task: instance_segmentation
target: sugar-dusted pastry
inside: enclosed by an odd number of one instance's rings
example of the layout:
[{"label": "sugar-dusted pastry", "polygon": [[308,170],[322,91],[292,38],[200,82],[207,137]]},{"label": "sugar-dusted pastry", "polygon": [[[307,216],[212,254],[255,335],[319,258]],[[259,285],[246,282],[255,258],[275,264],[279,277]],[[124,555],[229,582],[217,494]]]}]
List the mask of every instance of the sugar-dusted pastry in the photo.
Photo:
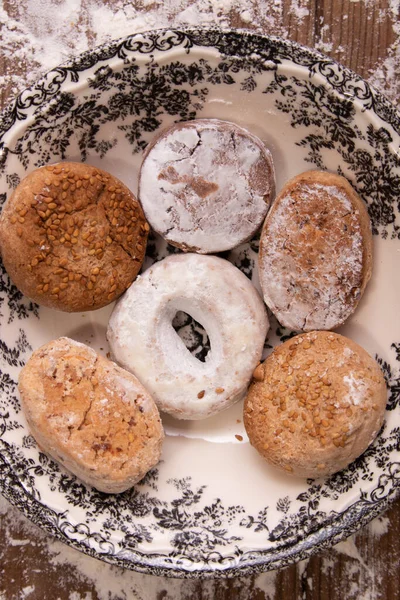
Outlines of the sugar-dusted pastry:
[{"label": "sugar-dusted pastry", "polygon": [[[135,374],[152,395],[160,410],[180,419],[202,419],[217,413],[242,398],[247,389],[254,368],[260,359],[267,331],[269,326],[265,307],[258,293],[244,274],[230,263],[218,257],[193,254],[180,254],[170,256],[147,269],[127,291],[117,304],[110,318],[107,335],[114,357],[118,363]],[[211,348],[204,363],[200,361],[191,354],[172,326],[172,321],[178,310],[189,314],[204,327],[208,334]]]},{"label": "sugar-dusted pastry", "polygon": [[281,324],[295,331],[307,331],[315,329],[333,329],[342,324],[355,310],[371,276],[372,266],[372,238],[370,222],[367,210],[363,202],[345,178],[331,173],[315,171],[308,171],[295,177],[287,183],[277,197],[265,221],[261,236],[259,258],[259,276],[265,302]]},{"label": "sugar-dusted pastry", "polygon": [[89,347],[67,338],[59,338],[36,350],[19,375],[19,390],[23,408],[32,433],[41,448],[87,484],[107,493],[119,493],[131,487],[145,475],[159,461],[164,434],[157,408],[150,395],[134,376],[98,354]]},{"label": "sugar-dusted pastry", "polygon": [[162,132],[148,147],[140,172],[139,197],[148,220],[153,228],[170,243],[185,250],[206,254],[229,250],[250,239],[261,225],[266,215],[275,190],[274,170],[270,152],[259,139],[234,123],[213,119],[202,119],[177,124]]}]

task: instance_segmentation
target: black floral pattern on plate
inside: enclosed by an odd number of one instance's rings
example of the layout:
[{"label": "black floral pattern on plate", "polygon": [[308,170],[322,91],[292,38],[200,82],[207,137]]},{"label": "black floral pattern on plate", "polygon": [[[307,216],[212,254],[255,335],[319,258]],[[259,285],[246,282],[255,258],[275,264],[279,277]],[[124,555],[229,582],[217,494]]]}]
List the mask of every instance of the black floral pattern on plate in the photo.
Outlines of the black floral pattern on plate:
[{"label": "black floral pattern on plate", "polygon": [[[63,160],[74,154],[84,161],[91,157],[103,160],[120,144],[133,156],[140,153],[166,120],[188,120],[199,116],[215,86],[230,86],[247,95],[258,93],[271,97],[277,112],[288,115],[291,127],[299,133],[298,147],[303,149],[305,160],[317,168],[326,169],[326,155],[335,156],[339,172],[350,178],[367,203],[375,234],[383,239],[400,237],[399,215],[400,161],[392,146],[400,130],[400,118],[393,106],[358,76],[319,53],[284,40],[232,31],[196,29],[147,32],[121,39],[85,53],[45,75],[38,83],[23,92],[3,114],[0,123],[0,204],[16,186],[25,172],[50,161]],[[16,379],[33,346],[23,323],[40,317],[39,307],[23,298],[0,266],[0,487],[7,498],[38,524],[72,546],[113,563],[141,571],[179,576],[225,576],[280,567],[342,539],[381,511],[396,494],[399,486],[400,427],[386,425],[373,445],[348,468],[324,480],[308,481],[304,491],[295,497],[284,495],[272,506],[267,505],[254,512],[239,504],[226,504],[222,498],[209,498],[207,483],[199,485],[185,473],[164,483],[169,489],[168,501],[159,494],[162,466],[149,472],[141,483],[116,498],[85,486],[39,451],[21,421]],[[184,313],[178,313],[173,324],[192,353],[204,361],[210,348],[204,329]],[[387,353],[392,359],[376,357],[386,376],[389,390],[388,415],[398,414],[400,398],[399,368],[400,344],[396,339]],[[258,236],[250,242],[224,255],[253,280],[258,250]],[[152,234],[147,245],[147,265],[177,251]],[[273,321],[270,334],[265,351],[294,335]],[[55,511],[41,495],[44,481],[49,494],[61,494],[65,503],[65,512]],[[324,509],[324,500],[336,500],[352,491],[352,503],[340,512]],[[260,541],[258,550],[243,550],[241,543],[251,531]],[[151,553],[152,540],[161,535],[169,542],[165,553]],[[374,123],[357,118],[361,110],[374,115]],[[14,125],[25,124],[20,136],[13,142]],[[79,524],[70,517],[75,507],[83,517]],[[303,67],[303,76],[292,72],[291,65]],[[77,92],[73,85],[85,83]],[[169,50],[180,51],[169,58]]]}]

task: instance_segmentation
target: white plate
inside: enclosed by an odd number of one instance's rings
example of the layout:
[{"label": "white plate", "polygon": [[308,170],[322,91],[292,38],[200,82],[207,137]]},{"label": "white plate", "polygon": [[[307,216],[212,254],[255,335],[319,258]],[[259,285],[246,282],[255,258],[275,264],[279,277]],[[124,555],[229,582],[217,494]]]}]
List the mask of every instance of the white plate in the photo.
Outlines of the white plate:
[{"label": "white plate", "polygon": [[[77,549],[107,561],[144,572],[177,576],[225,576],[280,567],[338,542],[381,512],[395,495],[400,481],[400,404],[399,231],[400,164],[399,155],[400,117],[392,105],[352,72],[320,54],[287,41],[235,31],[190,29],[183,31],[158,31],[134,35],[90,51],[50,72],[16,99],[0,120],[0,191],[3,202],[24,175],[41,165],[62,160],[82,160],[112,172],[135,191],[143,149],[163,126],[197,117],[211,117],[234,121],[260,137],[271,150],[276,166],[278,191],[291,176],[310,168],[328,169],[346,175],[367,203],[373,225],[375,258],[373,278],[354,316],[340,330],[367,349],[381,363],[389,384],[388,415],[379,437],[363,456],[334,476],[316,481],[291,478],[268,466],[249,445],[242,423],[241,404],[204,422],[180,422],[164,417],[167,436],[161,463],[133,489],[119,496],[108,496],[86,487],[38,450],[20,410],[16,385],[20,368],[38,346],[63,334],[84,342],[106,355],[105,329],[112,306],[96,312],[70,315],[35,306],[13,287],[2,267],[0,287],[0,363],[0,490],[33,521]],[[255,240],[226,255],[258,285],[255,263],[258,244]],[[194,323],[182,321],[176,325],[194,353],[201,356],[204,334]],[[145,267],[175,250],[153,236],[149,244]],[[265,352],[289,334],[273,321]]]}]

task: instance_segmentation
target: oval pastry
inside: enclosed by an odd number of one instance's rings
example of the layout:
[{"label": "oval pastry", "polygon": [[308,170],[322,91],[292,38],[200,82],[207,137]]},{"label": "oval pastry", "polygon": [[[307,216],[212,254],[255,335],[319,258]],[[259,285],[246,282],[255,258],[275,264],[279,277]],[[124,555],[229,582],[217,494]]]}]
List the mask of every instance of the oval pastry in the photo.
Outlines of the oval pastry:
[{"label": "oval pastry", "polygon": [[[107,335],[115,359],[125,368],[134,373],[150,392],[160,409],[179,419],[202,419],[217,413],[243,397],[249,383],[253,369],[261,357],[268,326],[268,322],[265,307],[258,293],[244,274],[229,262],[217,257],[192,254],[171,255],[147,269],[130,288],[116,305],[110,319]],[[204,363],[191,354],[172,326],[172,321],[177,311],[184,311],[201,323],[208,333],[211,347]]]},{"label": "oval pastry", "polygon": [[116,178],[104,171],[83,163],[64,162],[39,168],[25,177],[5,204],[0,219],[0,247],[5,268],[15,285],[29,298],[42,305],[69,312],[95,310],[110,303],[120,296],[136,277],[143,262],[149,228],[140,205],[127,187]]},{"label": "oval pastry", "polygon": [[101,491],[109,493],[119,493],[131,487],[145,475],[159,461],[164,434],[157,408],[150,395],[135,377],[83,344],[67,338],[59,338],[36,350],[19,375],[19,388],[23,408],[32,433],[41,448],[83,481]]},{"label": "oval pastry", "polygon": [[257,137],[235,124],[215,119],[203,119],[177,124],[160,134],[147,149],[140,173],[139,195],[146,217],[153,228],[171,244],[185,250],[206,254],[229,250],[250,239],[263,222],[275,190],[274,171],[270,152]]},{"label": "oval pastry", "polygon": [[294,330],[333,329],[342,324],[354,311],[371,276],[372,266],[372,237],[369,217],[365,205],[344,177],[325,172],[309,171],[295,177],[287,183],[277,197],[265,221],[261,236],[259,259],[259,276],[265,302],[283,326]]},{"label": "oval pastry", "polygon": [[244,407],[244,423],[251,443],[269,463],[293,475],[312,478],[329,475],[345,467],[365,451],[375,438],[383,423],[387,398],[386,382],[378,365],[365,350],[351,340],[332,332],[315,331],[293,337],[273,350],[271,355],[255,370]]}]

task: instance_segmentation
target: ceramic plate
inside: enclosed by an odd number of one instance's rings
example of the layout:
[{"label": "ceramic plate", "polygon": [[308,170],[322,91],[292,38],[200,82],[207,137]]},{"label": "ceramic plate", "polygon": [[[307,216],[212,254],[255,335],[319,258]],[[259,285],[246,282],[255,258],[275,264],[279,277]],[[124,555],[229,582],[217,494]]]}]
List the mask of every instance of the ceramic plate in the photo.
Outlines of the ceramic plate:
[{"label": "ceramic plate", "polygon": [[[161,129],[175,122],[200,117],[222,118],[240,124],[261,138],[272,152],[276,167],[278,190],[292,176],[310,168],[326,169],[345,175],[367,203],[374,234],[374,274],[357,311],[339,331],[359,343],[379,361],[387,379],[389,391],[385,425],[373,445],[346,469],[326,479],[310,480],[291,478],[268,466],[250,446],[243,427],[241,403],[205,422],[182,422],[163,417],[167,437],[161,463],[136,487],[119,496],[101,494],[81,483],[38,450],[21,413],[17,390],[18,373],[34,349],[63,334],[88,344],[105,355],[108,351],[105,332],[112,305],[97,312],[69,315],[39,307],[22,296],[1,269],[0,330],[1,387],[0,408],[0,490],[34,522],[77,549],[107,561],[142,572],[178,576],[227,576],[278,568],[340,541],[382,511],[395,496],[400,480],[400,335],[398,266],[400,257],[400,161],[399,157],[400,117],[392,105],[358,76],[323,55],[288,41],[235,31],[190,29],[154,31],[127,37],[88,52],[48,73],[36,84],[23,92],[5,112],[0,123],[0,189],[2,203],[25,174],[42,165],[62,160],[84,161],[112,172],[135,191],[144,148]],[[201,360],[207,349],[207,335],[189,316],[180,313],[173,323],[189,349]],[[257,238],[225,255],[258,286],[256,263],[258,243]],[[153,235],[149,243],[145,267],[175,251]],[[274,319],[265,346],[266,354],[289,335]]]}]

